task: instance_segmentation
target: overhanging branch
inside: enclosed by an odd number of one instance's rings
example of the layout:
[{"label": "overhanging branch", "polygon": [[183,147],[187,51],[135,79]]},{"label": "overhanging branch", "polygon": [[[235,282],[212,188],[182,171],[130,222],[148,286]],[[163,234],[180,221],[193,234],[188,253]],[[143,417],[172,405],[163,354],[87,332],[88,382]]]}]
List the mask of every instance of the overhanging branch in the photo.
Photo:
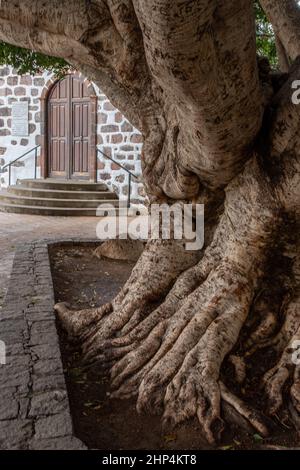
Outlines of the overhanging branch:
[{"label": "overhanging branch", "polygon": [[99,85],[118,109],[137,127],[142,130],[143,113],[151,114],[151,106],[153,102],[150,79],[145,61],[142,39],[137,20],[130,0],[86,2],[86,0],[55,0],[48,2],[41,0],[16,0],[12,3],[8,0],[1,0],[0,5],[0,40],[45,54],[63,58],[72,65],[85,73]]},{"label": "overhanging branch", "polygon": [[300,54],[300,9],[295,0],[260,0],[261,5],[273,27],[276,34],[279,38],[288,56],[294,61]]}]

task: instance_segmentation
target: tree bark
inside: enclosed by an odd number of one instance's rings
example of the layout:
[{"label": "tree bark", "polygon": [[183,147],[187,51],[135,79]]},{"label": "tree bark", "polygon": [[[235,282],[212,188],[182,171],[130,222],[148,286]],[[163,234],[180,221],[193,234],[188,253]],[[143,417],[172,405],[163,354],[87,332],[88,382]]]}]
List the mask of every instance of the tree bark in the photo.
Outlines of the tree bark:
[{"label": "tree bark", "polygon": [[[291,362],[291,345],[299,336],[300,319],[299,298],[299,248],[287,225],[299,220],[300,108],[292,103],[292,81],[297,78],[300,68],[297,60],[277,94],[272,86],[272,78],[258,66],[255,47],[255,26],[252,0],[235,0],[231,2],[204,0],[100,0],[89,2],[83,0],[50,2],[22,0],[2,0],[0,8],[0,39],[22,46],[63,57],[97,83],[112,101],[142,133],[144,138],[142,161],[144,183],[151,201],[206,203],[207,232],[205,249],[200,252],[188,252],[181,240],[150,240],[120,294],[108,304],[99,308],[73,312],[64,304],[57,304],[56,309],[60,320],[72,339],[81,342],[84,361],[110,372],[113,397],[137,396],[137,410],[162,414],[165,425],[174,425],[196,415],[209,441],[218,437],[223,427],[222,412],[227,406],[232,407],[262,435],[268,434],[263,414],[254,410],[241,399],[241,388],[249,373],[248,365],[256,354],[269,348],[279,359],[259,378],[265,389],[266,413],[274,414],[283,406],[289,406],[293,418],[300,412],[299,367]],[[296,37],[298,11],[289,0],[280,12],[279,2],[261,0],[288,55],[295,60],[297,48],[291,39]],[[274,269],[274,259],[286,259],[287,245],[289,254],[286,270]],[[230,363],[236,373],[234,387],[225,372]],[[288,394],[283,394],[285,382],[289,384]],[[275,309],[274,298],[281,308]]]},{"label": "tree bark", "polygon": [[272,25],[275,32],[278,36],[288,56],[294,61],[300,54],[300,47],[299,43],[300,31],[300,9],[296,0],[259,0]]},{"label": "tree bark", "polygon": [[290,67],[290,63],[289,58],[279,37],[276,34],[275,39],[275,41],[277,54],[279,67],[280,71],[284,73],[288,73]]}]

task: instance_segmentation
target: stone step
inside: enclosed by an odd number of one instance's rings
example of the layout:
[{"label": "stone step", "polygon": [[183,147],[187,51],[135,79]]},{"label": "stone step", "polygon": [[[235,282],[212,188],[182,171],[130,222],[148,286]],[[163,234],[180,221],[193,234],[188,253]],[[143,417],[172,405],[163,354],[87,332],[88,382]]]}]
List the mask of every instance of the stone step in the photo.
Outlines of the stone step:
[{"label": "stone step", "polygon": [[17,181],[17,185],[28,188],[47,189],[54,189],[64,191],[107,191],[108,189],[106,185],[102,183],[94,183],[87,181],[62,180],[52,179],[23,179]]},{"label": "stone step", "polygon": [[101,197],[97,197],[98,193],[93,193],[95,199],[69,199],[71,198],[64,199],[60,197],[67,192],[63,192],[59,198],[26,197],[23,195],[18,195],[10,193],[11,192],[1,191],[0,194],[0,203],[5,204],[11,204],[23,206],[35,206],[44,207],[51,208],[49,207],[68,208],[96,208],[103,203],[112,205],[113,206],[118,206],[119,200],[115,198],[113,199],[101,199]]},{"label": "stone step", "polygon": [[95,192],[96,191],[67,191],[59,189],[53,189],[33,188],[25,187],[20,184],[8,187],[7,190],[8,192],[17,196],[22,196],[26,198],[30,197],[37,198],[43,198],[48,199],[52,198],[57,199],[87,200],[102,199],[114,199],[118,200],[118,196],[114,193],[108,190],[105,191],[103,190]]},{"label": "stone step", "polygon": [[[105,184],[99,183],[93,183],[86,181],[77,181],[46,179],[47,180],[39,179],[35,180],[29,179],[24,180],[18,180],[17,184],[6,189],[0,192],[0,211],[13,213],[39,215],[54,216],[96,216],[98,207],[102,204],[107,204],[110,206],[103,209],[100,215],[114,215],[119,212],[119,199],[117,195],[109,190]],[[122,207],[126,207],[126,202],[122,201]]]},{"label": "stone step", "polygon": [[[96,216],[96,208],[87,208],[53,207],[47,207],[31,206],[12,204],[4,203],[0,203],[0,211],[9,213],[26,214],[48,216]],[[103,215],[104,216],[114,215],[118,213],[119,209],[109,209],[109,207]]]}]

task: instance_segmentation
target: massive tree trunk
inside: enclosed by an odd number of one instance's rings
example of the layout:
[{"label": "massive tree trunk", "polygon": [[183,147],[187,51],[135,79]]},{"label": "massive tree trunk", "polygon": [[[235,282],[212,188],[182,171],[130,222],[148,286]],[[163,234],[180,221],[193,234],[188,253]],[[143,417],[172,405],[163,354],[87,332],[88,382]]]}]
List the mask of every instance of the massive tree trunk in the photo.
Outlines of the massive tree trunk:
[{"label": "massive tree trunk", "polygon": [[[49,54],[63,57],[94,80],[114,103],[143,134],[144,142],[142,159],[144,183],[151,202],[181,202],[205,203],[207,232],[205,248],[199,252],[188,252],[182,240],[150,240],[122,291],[111,303],[97,309],[72,312],[63,303],[56,306],[59,318],[71,337],[82,343],[84,361],[109,371],[114,397],[137,396],[137,410],[161,414],[166,425],[176,424],[196,415],[209,441],[213,441],[223,428],[221,404],[232,407],[264,436],[268,432],[263,416],[241,400],[240,391],[248,373],[248,365],[257,354],[271,350],[277,358],[259,378],[265,389],[267,415],[276,414],[282,406],[288,407],[295,422],[300,411],[300,389],[299,366],[292,362],[293,341],[300,339],[299,277],[300,269],[296,238],[291,236],[299,219],[300,107],[292,103],[292,81],[299,78],[300,68],[294,39],[299,12],[292,1],[286,2],[290,23],[280,16],[287,12],[276,7],[273,13],[267,0],[262,3],[271,19],[287,57],[295,61],[287,76],[273,75],[264,62],[256,58],[253,6],[250,0],[215,1],[209,0],[100,0],[89,2],[83,0],[48,2],[40,0],[2,0],[0,8],[0,39]],[[225,372],[230,364],[235,370],[235,383],[228,379]]]}]

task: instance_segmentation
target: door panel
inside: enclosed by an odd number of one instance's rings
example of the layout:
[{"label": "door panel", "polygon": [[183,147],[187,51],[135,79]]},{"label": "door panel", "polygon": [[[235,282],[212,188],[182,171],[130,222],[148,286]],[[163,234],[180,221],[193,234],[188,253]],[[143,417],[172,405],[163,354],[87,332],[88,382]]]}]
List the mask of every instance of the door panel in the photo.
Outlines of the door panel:
[{"label": "door panel", "polygon": [[49,145],[50,176],[57,177],[65,177],[67,160],[68,159],[67,144],[66,119],[67,109],[66,104],[55,103],[50,103],[50,122]]},{"label": "door panel", "polygon": [[69,81],[69,77],[65,77],[67,78],[61,80],[59,83],[59,98],[62,99],[67,99],[68,97],[68,91]]},{"label": "door panel", "polygon": [[89,139],[90,118],[89,117],[89,103],[76,100],[73,104],[73,110],[72,115],[73,123],[72,127],[73,131],[73,154],[72,177],[88,177],[89,168],[88,161]]},{"label": "door panel", "polygon": [[57,83],[52,90],[48,103],[48,172],[50,177],[85,179],[89,178],[89,155],[91,132],[91,120],[90,113],[91,109],[89,95],[89,91],[84,81],[77,77],[69,75]]}]

